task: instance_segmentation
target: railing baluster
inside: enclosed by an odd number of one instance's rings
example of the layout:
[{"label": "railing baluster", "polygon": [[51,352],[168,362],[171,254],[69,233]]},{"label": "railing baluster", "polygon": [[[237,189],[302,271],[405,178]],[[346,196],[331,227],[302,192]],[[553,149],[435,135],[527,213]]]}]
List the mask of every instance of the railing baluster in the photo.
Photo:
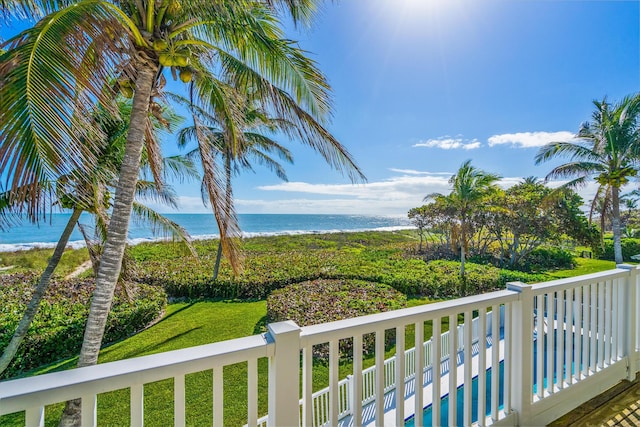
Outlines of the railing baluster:
[{"label": "railing baluster", "polygon": [[313,392],[313,376],[312,378],[313,370],[313,359],[312,361],[313,346],[305,346],[302,350],[302,368],[303,372],[302,377],[303,409],[302,418],[302,425],[305,427],[312,427],[314,410],[313,405],[313,400],[312,396]]},{"label": "railing baluster", "polygon": [[223,386],[223,366],[215,366],[213,369],[213,423],[214,427],[221,427],[224,425],[223,420],[223,401],[224,397]]},{"label": "railing baluster", "polygon": [[536,349],[536,392],[539,399],[544,398],[544,343],[545,339],[544,326],[545,317],[544,316],[544,295],[539,295],[535,297],[536,303]]},{"label": "railing baluster", "polygon": [[604,358],[605,336],[605,325],[604,321],[605,313],[605,297],[604,290],[606,285],[606,281],[598,283],[598,298],[597,302],[598,308],[598,316],[597,339],[598,337],[597,346],[597,352],[598,356],[597,361],[597,367],[600,371],[603,367]]},{"label": "railing baluster", "polygon": [[591,373],[595,373],[597,364],[597,307],[598,303],[597,296],[597,290],[598,284],[594,282],[591,286],[591,307],[590,318],[591,322],[590,333],[590,369]]},{"label": "railing baluster", "polygon": [[28,427],[34,426],[35,427],[43,427],[44,423],[45,407],[38,407],[30,408],[25,411],[25,425]]},{"label": "railing baluster", "polygon": [[424,341],[424,322],[421,321],[414,324],[415,348],[413,356],[414,369],[415,373],[413,377],[414,401],[414,406],[413,410],[414,416],[414,424],[420,427],[423,423],[423,413],[424,391],[422,387],[424,375],[424,345],[422,344]]},{"label": "railing baluster", "polygon": [[[431,370],[432,378],[432,425],[439,425],[441,420],[441,383],[442,343],[441,322],[441,318],[439,317],[432,320],[432,336],[431,340],[432,344],[432,361]],[[421,400],[420,405],[422,408],[422,391],[419,396]],[[422,415],[420,415],[420,424],[416,423],[417,426],[422,424]],[[420,389],[422,389],[422,381],[420,381]]]},{"label": "railing baluster", "polygon": [[257,359],[252,358],[247,361],[247,376],[248,390],[247,394],[248,404],[248,427],[252,427],[257,425],[258,403],[258,378]]},{"label": "railing baluster", "polygon": [[352,407],[353,425],[356,427],[360,427],[362,424],[362,411],[363,389],[363,378],[362,347],[362,336],[358,334],[353,337],[353,400],[351,403]]},{"label": "railing baluster", "polygon": [[338,346],[339,342],[338,340],[331,340],[329,344],[329,397],[330,401],[329,412],[329,420],[332,426],[337,426],[338,420],[338,385],[339,363],[339,350]]},{"label": "railing baluster", "polygon": [[564,291],[560,289],[557,293],[556,339],[556,379],[557,387],[561,390],[564,386],[563,372],[564,370],[564,323],[565,325],[564,316]]},{"label": "railing baluster", "polygon": [[478,310],[479,314],[478,328],[479,346],[478,369],[478,423],[480,427],[484,427],[486,424],[486,344],[487,340],[486,323],[486,308],[482,307]]},{"label": "railing baluster", "polygon": [[[395,380],[396,406],[396,425],[400,426],[404,424],[404,413],[405,383],[404,379],[405,365],[405,360],[404,356],[405,350],[405,326],[396,327],[396,347]],[[421,346],[422,340],[414,344],[417,346]]]},{"label": "railing baluster", "polygon": [[546,353],[547,365],[547,390],[549,395],[554,394],[554,362],[555,334],[555,323],[556,305],[555,292],[550,292],[546,294],[547,302],[547,349]]},{"label": "railing baluster", "polygon": [[132,427],[142,427],[144,424],[144,384],[135,384],[130,387],[130,421]]},{"label": "railing baluster", "polygon": [[566,289],[566,329],[565,327],[566,335],[566,380],[569,385],[573,384],[573,365],[574,343],[574,329],[573,325],[574,315],[574,310],[575,306],[573,296],[573,288]]},{"label": "railing baluster", "polygon": [[580,285],[574,289],[575,307],[574,345],[575,357],[574,364],[575,362],[574,377],[577,382],[581,379],[581,364],[583,360],[583,334],[582,323],[583,321],[582,316],[583,304],[582,287]]},{"label": "railing baluster", "polygon": [[491,369],[491,418],[494,423],[499,419],[499,358],[500,336],[500,306],[493,305],[492,308],[492,339],[491,352],[492,356]]},{"label": "railing baluster", "polygon": [[586,285],[582,287],[583,304],[582,307],[583,318],[582,316],[582,337],[581,339],[583,344],[582,359],[582,379],[586,378],[589,374],[590,358],[590,317],[591,306],[590,297],[590,285]]},{"label": "railing baluster", "polygon": [[[511,406],[511,354],[512,332],[512,308],[510,303],[504,305],[505,316],[504,325],[504,340],[503,353],[504,373],[503,390],[504,400],[503,405],[505,413],[509,414]],[[530,366],[526,366],[527,369],[532,369],[532,365]],[[532,330],[531,335],[532,337]]]},{"label": "railing baluster", "polygon": [[623,324],[621,329],[617,328],[622,320],[621,311],[625,309],[621,305],[622,299],[619,292],[620,280],[615,279],[611,285],[611,300],[612,304],[611,313],[611,358],[615,363],[620,357],[620,342],[618,339],[618,334],[620,330],[623,330],[624,326]]},{"label": "railing baluster", "polygon": [[457,330],[457,314],[449,315],[449,356],[448,360],[449,368],[449,382],[448,405],[448,422],[449,426],[457,426],[457,349],[458,345]]},{"label": "railing baluster", "polygon": [[472,328],[472,312],[466,311],[464,314],[464,323],[463,336],[464,348],[463,352],[464,356],[463,367],[464,365],[464,377],[463,396],[464,400],[463,415],[463,421],[464,425],[471,425],[472,399]]},{"label": "railing baluster", "polygon": [[84,427],[93,426],[97,426],[97,396],[94,394],[83,396],[81,400],[81,425]]},{"label": "railing baluster", "polygon": [[376,399],[376,415],[375,413],[376,426],[384,426],[384,388],[385,382],[384,373],[384,353],[385,331],[384,329],[376,331],[375,340],[376,380],[376,389],[375,393]]},{"label": "railing baluster", "polygon": [[185,411],[185,374],[174,376],[174,426],[183,426],[186,424]]},{"label": "railing baluster", "polygon": [[612,339],[612,310],[614,306],[612,303],[612,295],[613,281],[607,281],[605,289],[605,333],[604,335],[605,339],[604,360],[607,365],[610,365],[612,361],[611,353]]}]

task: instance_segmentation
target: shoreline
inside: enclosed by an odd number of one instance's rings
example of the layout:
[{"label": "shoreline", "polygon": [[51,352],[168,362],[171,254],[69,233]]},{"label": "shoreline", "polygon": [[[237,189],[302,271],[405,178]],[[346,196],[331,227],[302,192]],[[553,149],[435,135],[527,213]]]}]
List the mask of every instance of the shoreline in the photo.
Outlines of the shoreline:
[{"label": "shoreline", "polygon": [[[259,232],[242,232],[242,239],[248,239],[256,237],[283,236],[329,234],[365,232],[389,232],[415,229],[415,227],[410,225],[400,225],[396,226],[391,226],[371,228],[345,229],[311,230],[290,230]],[[55,247],[58,242],[29,242],[25,243],[16,243],[0,244],[0,253],[10,253],[33,250],[34,249],[51,249]],[[171,242],[175,240],[164,237],[137,238],[128,239],[128,244],[132,246],[144,243],[154,243]],[[215,240],[219,239],[219,234],[203,234],[191,236],[192,241]],[[65,249],[80,249],[85,247],[86,245],[84,240],[69,241]]]}]

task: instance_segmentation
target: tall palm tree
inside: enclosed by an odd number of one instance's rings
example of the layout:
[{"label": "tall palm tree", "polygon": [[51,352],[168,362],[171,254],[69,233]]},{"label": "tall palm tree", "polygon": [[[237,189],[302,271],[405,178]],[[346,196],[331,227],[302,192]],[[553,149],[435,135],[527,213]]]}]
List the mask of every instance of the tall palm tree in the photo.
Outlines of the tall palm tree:
[{"label": "tall palm tree", "polygon": [[[189,103],[191,111],[194,115],[194,121],[199,121],[202,125],[185,127],[178,134],[178,146],[185,147],[191,142],[203,139],[210,144],[221,160],[223,166],[218,169],[224,171],[225,176],[224,205],[228,207],[233,205],[232,175],[239,173],[243,170],[253,170],[252,161],[266,167],[277,175],[281,179],[287,181],[287,176],[284,167],[272,156],[276,155],[280,160],[292,163],[293,159],[289,150],[273,139],[272,135],[285,126],[292,125],[289,121],[272,117],[258,106],[248,96],[242,101],[244,105],[239,108],[244,112],[242,116],[229,118],[224,111],[215,111],[211,114],[205,110]],[[212,280],[217,280],[222,253],[222,242],[220,241],[217,252]],[[198,158],[201,162],[200,149],[196,148],[187,154],[187,158]],[[239,130],[236,142],[230,132],[231,125]],[[213,209],[220,209],[220,204],[210,200]],[[229,125],[232,120],[237,121]]]},{"label": "tall palm tree", "polygon": [[610,190],[615,263],[623,263],[621,243],[620,208],[620,189],[638,174],[638,157],[640,153],[640,95],[626,96],[619,103],[609,104],[606,99],[593,101],[595,109],[592,115],[592,121],[582,124],[576,137],[578,142],[553,142],[541,148],[536,157],[536,165],[557,157],[568,157],[570,161],[555,168],[547,175],[547,179],[576,177],[564,185],[572,188],[584,185],[592,178],[599,184],[599,193],[606,193]]},{"label": "tall palm tree", "polygon": [[[9,171],[5,187],[10,190],[28,186],[70,170],[95,163],[95,157],[78,136],[78,132],[91,133],[97,130],[84,120],[87,114],[70,115],[72,105],[89,111],[94,100],[105,106],[114,93],[104,83],[120,77],[120,90],[133,95],[132,111],[107,238],[104,246],[78,364],[81,368],[96,363],[124,252],[147,127],[148,113],[153,100],[161,95],[167,70],[184,81],[194,78],[196,97],[207,91],[221,106],[227,102],[215,71],[255,89],[265,103],[300,125],[300,139],[319,151],[332,165],[355,179],[365,179],[350,155],[324,128],[330,114],[329,85],[315,65],[296,44],[285,38],[279,26],[278,12],[286,11],[297,22],[309,22],[318,0],[163,0],[116,1],[72,0],[63,2],[35,0],[27,2],[6,0],[1,9],[25,11],[34,15],[41,10],[48,14],[34,26],[8,41],[0,58],[0,140],[0,169]],[[210,197],[217,200],[221,193],[208,147],[201,143],[206,167],[204,171]],[[230,212],[217,217],[224,248],[228,230],[236,230],[235,216]],[[36,191],[24,191],[14,196],[35,208],[40,202]],[[232,266],[238,268],[238,259],[227,243],[226,254]],[[79,411],[74,411],[75,424],[79,423]]]},{"label": "tall palm tree", "polygon": [[[102,148],[98,156],[99,160],[94,170],[84,173],[76,173],[62,176],[55,182],[42,182],[38,185],[52,197],[51,203],[72,212],[44,271],[39,279],[27,308],[9,343],[0,356],[0,374],[9,366],[31,325],[50,282],[51,277],[59,263],[71,235],[83,212],[90,213],[94,218],[97,230],[104,241],[111,198],[111,190],[117,182],[117,175],[124,145],[130,104],[121,100],[117,103],[120,117],[112,117],[105,111],[98,111],[95,119],[103,128],[108,140],[107,145],[98,145]],[[141,200],[148,199],[176,207],[176,197],[168,186],[152,181],[140,180],[136,183],[138,200],[134,201],[134,212],[135,216],[154,225],[155,228],[172,235],[186,244],[187,248],[195,254],[188,233],[176,223],[146,206]],[[174,157],[164,159],[169,169],[181,175],[196,175],[190,162]],[[1,192],[0,197],[0,215],[11,216],[21,207],[10,204],[13,202],[8,192]],[[174,118],[171,113],[167,117],[159,116],[161,123],[156,120],[153,130],[153,138],[161,126],[169,125]],[[98,271],[95,258],[91,256],[94,272]],[[143,158],[143,164],[148,164],[146,152]],[[90,248],[89,240],[86,247]]]},{"label": "tall palm tree", "polygon": [[483,201],[496,187],[496,182],[500,179],[499,175],[488,173],[471,165],[471,161],[467,160],[461,165],[456,174],[450,178],[449,183],[452,187],[451,192],[445,196],[438,193],[434,193],[427,196],[425,200],[436,198],[441,198],[451,207],[458,217],[459,223],[458,231],[459,235],[461,267],[460,272],[461,277],[465,278],[465,270],[466,252],[470,232],[469,227],[469,219],[471,214],[481,205]]}]

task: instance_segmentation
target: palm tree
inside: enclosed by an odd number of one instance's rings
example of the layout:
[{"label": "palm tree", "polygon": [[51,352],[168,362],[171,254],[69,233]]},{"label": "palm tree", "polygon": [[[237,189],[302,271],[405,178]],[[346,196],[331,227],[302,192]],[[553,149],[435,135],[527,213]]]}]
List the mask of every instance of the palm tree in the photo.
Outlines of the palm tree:
[{"label": "palm tree", "polygon": [[640,95],[626,97],[617,104],[609,104],[605,99],[593,102],[595,110],[592,114],[592,121],[582,124],[576,137],[578,142],[552,142],[541,148],[536,157],[536,165],[557,157],[568,157],[571,161],[554,168],[545,179],[576,177],[564,185],[573,188],[585,185],[592,178],[599,184],[598,194],[610,194],[615,262],[619,264],[623,262],[621,243],[620,208],[620,189],[638,174],[638,157],[640,153],[640,136],[638,127],[640,114]]},{"label": "palm tree", "polygon": [[[118,1],[73,0],[65,2],[34,1],[22,2],[8,0],[2,3],[2,10],[21,11],[34,15],[41,9],[48,14],[32,28],[9,40],[3,48],[9,48],[0,58],[0,108],[3,112],[0,122],[0,169],[8,172],[6,189],[11,191],[26,186],[34,191],[13,192],[12,197],[26,201],[28,215],[39,205],[37,183],[81,166],[87,170],[96,159],[77,132],[91,133],[97,130],[83,119],[91,114],[72,115],[69,111],[89,110],[94,100],[106,107],[114,92],[104,83],[119,77],[121,92],[133,95],[132,112],[106,241],[104,246],[78,364],[82,367],[96,363],[121,266],[139,172],[150,105],[161,95],[167,69],[184,81],[195,80],[193,93],[198,97],[205,91],[222,107],[228,102],[213,70],[255,89],[266,105],[286,115],[288,119],[299,124],[300,139],[314,148],[334,166],[354,180],[364,178],[347,151],[324,128],[330,114],[329,85],[315,65],[296,44],[284,38],[279,26],[278,12],[285,11],[297,22],[308,22],[312,17],[317,0],[270,0]],[[209,148],[201,143],[205,178],[210,198],[218,199],[221,194]],[[224,249],[229,230],[238,228],[231,210],[217,217]],[[226,256],[237,270],[240,261],[227,243]],[[75,424],[79,422],[79,411],[75,411]]]},{"label": "palm tree", "polygon": [[[103,148],[98,157],[100,160],[93,171],[84,174],[76,173],[62,176],[55,182],[43,182],[38,185],[53,197],[52,203],[72,212],[49,261],[35,288],[34,293],[12,338],[0,357],[0,374],[8,367],[27,333],[38,311],[42,299],[49,285],[51,277],[59,263],[71,235],[83,211],[92,214],[99,235],[104,240],[111,197],[111,189],[117,181],[117,173],[122,156],[122,150],[125,142],[122,136],[126,133],[130,103],[119,100],[118,107],[121,118],[114,118],[102,111],[94,118],[103,128],[108,140],[107,145],[99,145]],[[149,199],[176,207],[176,197],[168,187],[152,181],[138,180],[137,185],[138,200],[134,201],[134,212],[137,217],[154,225],[154,227],[177,238],[186,244],[187,248],[195,254],[188,233],[180,226],[142,203],[142,199]],[[181,175],[195,175],[190,162],[176,157],[163,159],[169,169]],[[0,216],[12,217],[13,211],[20,211],[19,207],[11,204],[11,198],[9,192],[1,192],[0,197]],[[165,116],[160,116],[153,129],[153,138],[163,124],[176,124],[171,112]],[[83,232],[94,268],[94,273],[98,271],[96,260],[91,251],[91,246],[86,234]],[[145,153],[143,164],[148,164]]]},{"label": "palm tree", "polygon": [[[273,158],[274,154],[284,161],[292,163],[293,159],[289,150],[269,136],[279,129],[291,124],[287,120],[270,117],[268,113],[257,106],[253,106],[249,96],[244,101],[244,107],[239,107],[244,113],[242,117],[234,118],[227,117],[224,111],[216,111],[212,114],[189,103],[195,121],[199,121],[202,125],[183,128],[178,135],[178,145],[183,148],[191,141],[202,139],[209,143],[222,160],[223,165],[220,169],[224,171],[225,187],[224,203],[227,207],[233,205],[232,174],[238,174],[242,170],[253,170],[251,160],[271,170],[282,180],[287,180],[286,172],[280,163]],[[220,241],[218,247],[212,280],[217,280],[222,254],[222,242]],[[229,130],[229,123],[232,119],[240,122],[231,124],[239,129],[238,138],[235,144]],[[201,160],[200,149],[196,148],[187,154],[187,157]],[[219,203],[211,202],[213,209],[219,209]],[[203,181],[203,188],[207,185]]]},{"label": "palm tree", "polygon": [[500,179],[499,175],[488,173],[471,165],[471,161],[467,160],[461,165],[456,174],[450,178],[449,183],[452,187],[452,191],[447,196],[437,193],[431,194],[425,197],[425,200],[436,198],[440,198],[445,201],[453,210],[457,216],[459,221],[458,231],[459,235],[461,267],[460,272],[461,277],[465,278],[465,271],[466,249],[468,245],[468,240],[470,232],[468,223],[470,216],[481,204],[484,199],[496,188],[495,183]]}]

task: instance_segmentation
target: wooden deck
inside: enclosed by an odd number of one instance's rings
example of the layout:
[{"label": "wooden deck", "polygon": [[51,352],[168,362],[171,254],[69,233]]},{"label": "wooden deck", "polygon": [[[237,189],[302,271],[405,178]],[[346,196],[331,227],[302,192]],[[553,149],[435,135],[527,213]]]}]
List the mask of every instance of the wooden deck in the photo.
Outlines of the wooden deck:
[{"label": "wooden deck", "polygon": [[623,381],[606,392],[596,397],[551,423],[550,427],[579,426],[618,426],[631,427],[640,426],[640,372],[634,382]]}]

